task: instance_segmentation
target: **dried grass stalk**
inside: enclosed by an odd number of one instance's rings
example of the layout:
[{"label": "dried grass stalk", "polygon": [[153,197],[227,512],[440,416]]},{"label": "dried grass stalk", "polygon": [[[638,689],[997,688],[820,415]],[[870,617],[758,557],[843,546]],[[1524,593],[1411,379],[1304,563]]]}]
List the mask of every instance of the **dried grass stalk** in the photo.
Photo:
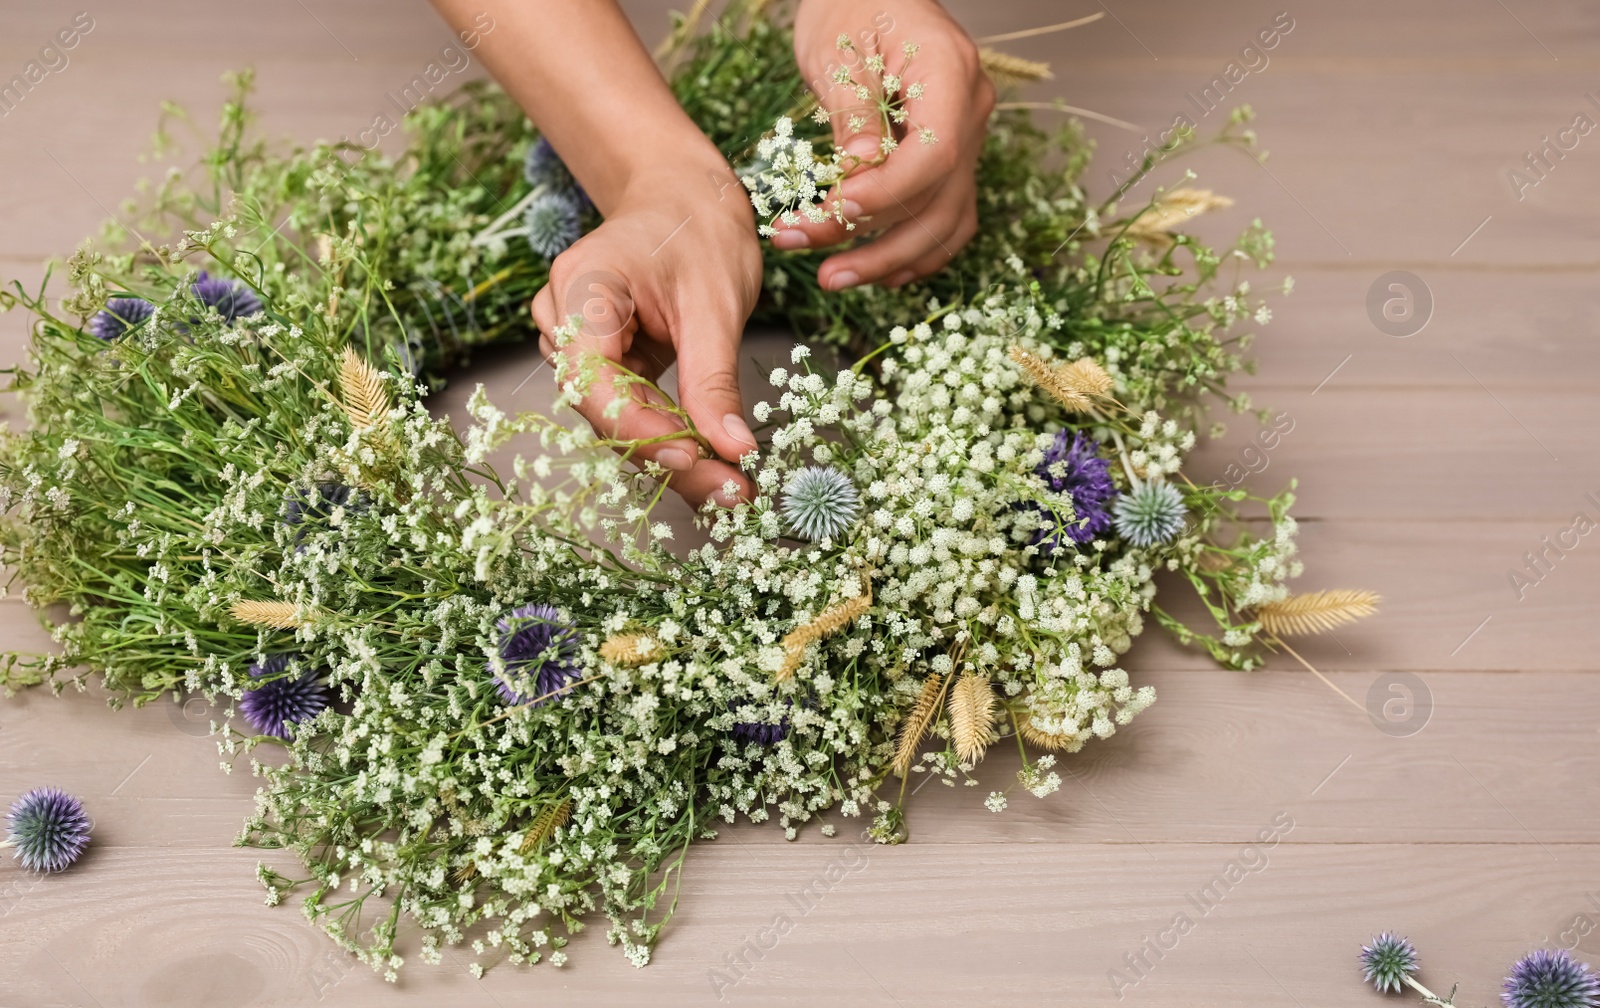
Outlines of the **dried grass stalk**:
[{"label": "dried grass stalk", "polygon": [[950,733],[959,757],[966,763],[976,763],[982,756],[990,740],[995,714],[995,697],[988,678],[969,669],[960,675],[952,692],[949,707]]},{"label": "dried grass stalk", "polygon": [[1087,357],[1066,366],[1055,366],[1014,344],[1009,351],[1009,356],[1023,371],[1030,381],[1068,409],[1081,412],[1093,409],[1096,405],[1096,400],[1108,396],[1113,380],[1095,361]]},{"label": "dried grass stalk", "polygon": [[789,679],[798,668],[808,645],[837,631],[868,611],[872,604],[872,597],[869,591],[848,601],[831,607],[809,622],[797,628],[785,637],[782,643],[785,653],[784,661],[777,673],[778,680]]},{"label": "dried grass stalk", "polygon": [[339,380],[341,397],[340,403],[354,427],[360,430],[372,427],[385,417],[390,409],[389,391],[381,373],[374,368],[352,348],[347,347],[342,358]]},{"label": "dried grass stalk", "polygon": [[1173,190],[1157,198],[1152,206],[1139,216],[1127,229],[1128,236],[1154,244],[1164,244],[1170,241],[1172,231],[1195,217],[1207,212],[1233,206],[1234,200],[1208,190],[1183,187]]},{"label": "dried grass stalk", "polygon": [[1319,634],[1376,612],[1381,597],[1375,593],[1363,590],[1326,590],[1286,598],[1280,601],[1267,603],[1257,608],[1256,615],[1266,632],[1280,637]]},{"label": "dried grass stalk", "polygon": [[559,828],[567,823],[570,817],[572,803],[570,798],[566,798],[558,803],[548,806],[536,815],[520,848],[518,853],[527,854],[535,850]]},{"label": "dried grass stalk", "polygon": [[659,653],[659,646],[652,635],[642,633],[626,633],[614,635],[603,642],[600,648],[600,655],[603,660],[612,664],[625,667],[633,667],[644,664],[654,659]]},{"label": "dried grass stalk", "polygon": [[276,600],[256,600],[242,599],[231,603],[230,612],[235,619],[248,624],[269,626],[278,629],[294,629],[310,623],[312,613],[302,614],[302,608],[293,603]]},{"label": "dried grass stalk", "polygon": [[933,673],[926,678],[916,701],[911,710],[901,723],[892,771],[903,778],[908,774],[922,741],[936,718],[949,675]]},{"label": "dried grass stalk", "polygon": [[1035,724],[1030,714],[1024,712],[1016,716],[1015,720],[1017,731],[1028,744],[1038,747],[1051,750],[1061,750],[1066,748],[1072,740],[1070,736],[1041,730]]},{"label": "dried grass stalk", "polygon": [[1049,63],[1030,60],[989,48],[981,48],[980,53],[980,64],[997,88],[1005,89],[1040,80],[1054,79]]}]

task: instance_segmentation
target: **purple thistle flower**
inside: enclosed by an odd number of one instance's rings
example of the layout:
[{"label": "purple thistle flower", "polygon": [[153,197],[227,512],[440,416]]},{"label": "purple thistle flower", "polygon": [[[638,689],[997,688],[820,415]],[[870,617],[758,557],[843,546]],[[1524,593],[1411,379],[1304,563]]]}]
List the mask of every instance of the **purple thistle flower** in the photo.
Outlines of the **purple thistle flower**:
[{"label": "purple thistle flower", "polygon": [[1566,950],[1541,950],[1526,955],[1513,966],[1505,982],[1501,997],[1506,1008],[1596,1008],[1600,1003],[1600,979],[1593,974],[1587,964],[1574,961]]},{"label": "purple thistle flower", "polygon": [[1041,528],[1034,533],[1033,542],[1042,546],[1046,556],[1063,550],[1062,536],[1077,544],[1086,543],[1104,535],[1112,526],[1111,503],[1118,493],[1109,474],[1109,461],[1098,457],[1099,445],[1084,432],[1073,433],[1061,430],[1035,470],[1052,492],[1069,494],[1077,518],[1058,532]]},{"label": "purple thistle flower", "polygon": [[41,787],[30,790],[13,803],[7,816],[7,845],[16,846],[14,857],[29,871],[44,873],[61,872],[76,861],[88,844],[92,824],[79,799],[53,787]]},{"label": "purple thistle flower", "polygon": [[87,328],[90,334],[108,342],[120,338],[130,329],[148,319],[154,313],[154,305],[141,298],[117,298],[109,300],[107,305],[90,319]]},{"label": "purple thistle flower", "polygon": [[230,324],[241,318],[260,313],[264,309],[258,296],[243,283],[209,275],[206,271],[201,271],[195,283],[191,284],[191,291],[200,301],[213,308]]},{"label": "purple thistle flower", "polygon": [[282,676],[296,655],[275,654],[264,657],[249,668],[248,673],[252,679],[267,680],[257,684],[240,699],[239,706],[247,721],[261,734],[284,739],[289,738],[288,725],[309,720],[326,708],[329,702],[328,690],[317,681],[315,670],[309,670],[297,676]]},{"label": "purple thistle flower", "polygon": [[1408,939],[1386,931],[1374,937],[1371,945],[1363,946],[1357,958],[1364,969],[1364,977],[1381,993],[1399,992],[1405,979],[1418,969],[1418,959],[1414,946]]},{"label": "purple thistle flower", "polygon": [[546,604],[529,604],[513,610],[497,622],[496,628],[501,632],[497,650],[505,670],[493,678],[502,699],[508,704],[539,706],[566,692],[581,673],[578,663],[579,638],[574,628],[562,620],[556,608]]}]

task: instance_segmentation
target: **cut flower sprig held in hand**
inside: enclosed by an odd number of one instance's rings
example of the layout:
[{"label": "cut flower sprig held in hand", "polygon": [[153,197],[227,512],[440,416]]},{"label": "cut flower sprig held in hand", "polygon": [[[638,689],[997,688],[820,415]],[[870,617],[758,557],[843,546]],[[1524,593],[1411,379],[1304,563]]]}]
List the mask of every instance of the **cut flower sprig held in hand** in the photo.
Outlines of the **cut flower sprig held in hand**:
[{"label": "cut flower sprig held in hand", "polygon": [[[848,35],[840,35],[836,46],[842,53],[859,59],[860,74],[845,62],[837,67],[831,79],[836,91],[853,96],[860,104],[831,109],[819,102],[810,117],[819,125],[827,125],[834,119],[842,119],[850,136],[861,134],[871,116],[880,139],[877,153],[867,158],[834,144],[825,156],[818,158],[813,140],[795,135],[792,117],[784,116],[756,143],[754,164],[745,169],[740,176],[761,223],[757,229],[764,238],[778,234],[778,223],[791,227],[805,220],[815,224],[834,219],[852,232],[857,222],[846,219],[843,199],[837,196],[830,202],[825,198],[830,188],[861,166],[879,164],[899,146],[895,135],[909,124],[909,103],[925,96],[924,84],[905,80],[918,47],[913,41],[902,44],[903,62],[897,74],[888,74],[883,54],[873,53],[862,58]],[[919,143],[930,145],[938,141],[933,129],[921,128],[914,130]]]}]

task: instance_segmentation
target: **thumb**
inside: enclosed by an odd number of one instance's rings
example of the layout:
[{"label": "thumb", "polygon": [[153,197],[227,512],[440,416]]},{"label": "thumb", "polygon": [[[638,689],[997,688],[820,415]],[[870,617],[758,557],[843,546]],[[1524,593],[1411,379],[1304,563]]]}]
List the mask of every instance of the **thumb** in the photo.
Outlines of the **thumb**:
[{"label": "thumb", "polygon": [[679,402],[720,457],[734,463],[759,447],[745,419],[737,372],[737,353],[743,325],[715,317],[700,316],[685,319],[682,332],[675,334],[679,360]]}]

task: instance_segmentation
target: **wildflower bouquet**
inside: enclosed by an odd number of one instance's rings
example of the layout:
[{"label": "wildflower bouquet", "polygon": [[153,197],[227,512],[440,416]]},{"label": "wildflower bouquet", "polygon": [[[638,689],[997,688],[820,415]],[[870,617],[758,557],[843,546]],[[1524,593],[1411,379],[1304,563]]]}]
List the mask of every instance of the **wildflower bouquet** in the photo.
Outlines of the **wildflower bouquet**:
[{"label": "wildflower bouquet", "polygon": [[[121,703],[201,692],[229,704],[219,746],[263,779],[241,842],[296,852],[304,877],[260,867],[269,903],[299,889],[310,918],[392,978],[401,916],[421,926],[421,956],[437,963],[442,941],[560,965],[567,937],[599,910],[631,960],[643,964],[673,906],[686,847],[727,821],[776,819],[789,837],[835,810],[886,844],[904,839],[903,782],[918,773],[971,785],[987,748],[1009,736],[1023,756],[1016,786],[1042,797],[1057,789],[1056,756],[1111,734],[1155,699],[1116,665],[1150,616],[1233,667],[1253,667],[1278,634],[1325,627],[1371,610],[1365,593],[1288,598],[1283,581],[1297,572],[1288,492],[1267,500],[1183,474],[1206,403],[1240,364],[1233,324],[1270,317],[1241,281],[1213,295],[1223,263],[1266,265],[1271,241],[1256,225],[1226,254],[1140,220],[1168,218],[1173,193],[1132,214],[1088,199],[1076,182],[1088,150],[1073,127],[1049,138],[1015,110],[998,115],[980,171],[985,227],[947,275],[903,290],[823,294],[813,283],[816,254],[768,252],[765,315],[833,344],[853,365],[820,365],[805,344],[770,375],[761,451],[744,460],[758,490],[750,502],[697,516],[707,544],[675,552],[673,527],[656,517],[659,468],[632,463],[635,450],[534,413],[504,414],[478,390],[464,432],[425,409],[435,375],[479,344],[523,331],[522,306],[548,275],[549,260],[596,220],[580,189],[500,93],[477,87],[411,116],[412,148],[397,162],[327,147],[279,153],[248,139],[242,97],[228,106],[205,184],[169,176],[138,226],[182,239],[114,254],[85,247],[67,265],[74,293],[53,310],[41,292],[6,295],[37,315],[30,365],[13,373],[31,422],[0,450],[6,558],[60,643],[60,655],[9,658],[8,685],[101,678]],[[703,33],[682,21],[664,53],[679,98],[743,171],[753,203],[771,218],[841,212],[821,202],[828,180],[850,167],[796,126],[809,116],[783,21],[755,2]],[[1173,569],[1199,592],[1218,626],[1190,629],[1155,603],[1153,575]],[[869,113],[914,131],[916,90],[865,64]],[[597,381],[594,362],[563,354],[556,370],[565,401]],[[1271,529],[1253,536],[1236,508],[1253,500]],[[515,451],[509,473],[485,463],[495,450]],[[551,335],[565,345],[581,318]]]}]

